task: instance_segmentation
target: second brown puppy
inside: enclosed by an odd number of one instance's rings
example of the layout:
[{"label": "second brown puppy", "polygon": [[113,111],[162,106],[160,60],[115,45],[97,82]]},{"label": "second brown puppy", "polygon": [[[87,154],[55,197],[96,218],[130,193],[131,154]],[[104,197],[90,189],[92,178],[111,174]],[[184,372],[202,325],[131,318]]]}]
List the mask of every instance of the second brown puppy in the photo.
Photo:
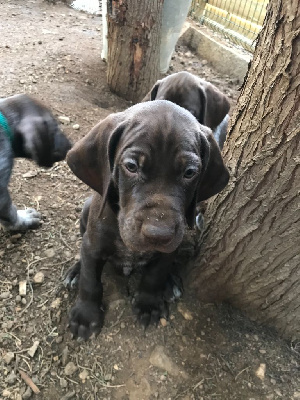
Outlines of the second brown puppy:
[{"label": "second brown puppy", "polygon": [[186,71],[182,71],[170,75],[156,82],[150,91],[143,100],[143,102],[157,100],[168,100],[186,109],[194,115],[200,124],[204,125],[212,129],[215,138],[221,150],[222,149],[226,138],[229,119],[228,113],[230,108],[230,104],[227,96],[220,91],[217,87],[203,79]]}]

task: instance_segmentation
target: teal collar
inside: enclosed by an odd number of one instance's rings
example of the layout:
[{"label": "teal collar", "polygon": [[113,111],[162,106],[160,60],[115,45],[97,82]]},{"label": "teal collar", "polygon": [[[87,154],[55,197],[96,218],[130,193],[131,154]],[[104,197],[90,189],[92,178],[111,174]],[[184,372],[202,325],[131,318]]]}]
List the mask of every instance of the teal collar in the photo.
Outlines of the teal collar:
[{"label": "teal collar", "polygon": [[11,129],[5,116],[0,112],[0,128],[2,127],[6,135],[11,142],[12,144],[13,140],[13,133]]}]

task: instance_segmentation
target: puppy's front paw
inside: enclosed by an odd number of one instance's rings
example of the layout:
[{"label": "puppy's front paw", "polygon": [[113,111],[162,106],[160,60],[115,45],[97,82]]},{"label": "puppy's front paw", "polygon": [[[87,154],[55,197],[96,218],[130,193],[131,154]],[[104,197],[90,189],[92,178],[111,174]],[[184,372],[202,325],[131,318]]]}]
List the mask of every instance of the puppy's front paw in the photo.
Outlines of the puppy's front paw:
[{"label": "puppy's front paw", "polygon": [[103,325],[104,316],[104,312],[102,308],[97,304],[93,302],[89,301],[84,301],[78,300],[75,305],[72,309],[70,313],[69,323],[71,332],[74,338],[82,339],[86,341],[92,334],[98,335],[100,332]]},{"label": "puppy's front paw", "polygon": [[158,324],[160,318],[168,318],[169,311],[168,309],[168,305],[165,301],[162,294],[158,293],[151,294],[146,292],[138,292],[135,296],[133,300],[133,312],[137,317],[142,326],[146,329],[150,323]]},{"label": "puppy's front paw", "polygon": [[12,226],[9,227],[9,230],[14,230],[12,231],[20,230],[24,230],[37,228],[40,224],[41,215],[35,209],[29,208],[28,209],[22,210],[18,210],[17,213],[17,219],[16,223]]}]

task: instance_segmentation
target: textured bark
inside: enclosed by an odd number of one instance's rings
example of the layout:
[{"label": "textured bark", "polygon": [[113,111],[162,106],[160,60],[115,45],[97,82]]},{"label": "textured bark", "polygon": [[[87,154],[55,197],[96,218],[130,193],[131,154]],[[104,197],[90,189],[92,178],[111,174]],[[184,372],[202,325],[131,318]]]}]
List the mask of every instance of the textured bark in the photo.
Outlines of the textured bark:
[{"label": "textured bark", "polygon": [[233,116],[228,139],[223,151],[224,158],[231,172],[231,180],[228,187],[210,202],[207,209],[208,225],[204,235],[200,255],[190,275],[192,286],[203,300],[226,300],[245,311],[251,317],[274,327],[286,337],[296,337],[300,332],[300,205],[299,200],[300,178],[299,166],[300,162],[300,37],[300,2],[293,0],[271,0],[263,29],[259,37],[255,53],[246,78]]},{"label": "textured bark", "polygon": [[127,100],[131,100],[137,102],[142,99],[159,77],[160,35],[162,15],[163,0],[108,0],[108,66],[107,79],[111,90]]}]

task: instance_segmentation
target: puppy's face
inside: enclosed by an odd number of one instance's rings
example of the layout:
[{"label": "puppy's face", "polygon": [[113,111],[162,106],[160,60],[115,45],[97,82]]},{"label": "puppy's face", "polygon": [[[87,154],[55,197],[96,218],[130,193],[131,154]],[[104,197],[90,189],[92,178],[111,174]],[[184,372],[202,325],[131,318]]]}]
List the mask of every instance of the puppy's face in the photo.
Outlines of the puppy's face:
[{"label": "puppy's face", "polygon": [[157,87],[157,91],[155,95],[155,100],[168,100],[184,108],[190,112],[201,124],[204,124],[205,112],[205,107],[206,101],[205,94],[201,90],[198,82],[195,77],[190,74],[179,74],[175,77],[172,75],[165,78],[159,83]]},{"label": "puppy's face", "polygon": [[188,110],[191,114],[195,116],[199,123],[214,129],[219,125],[229,111],[230,107],[230,104],[226,96],[222,93],[213,85],[206,81],[201,79],[194,75],[186,71],[182,71],[168,76],[156,82],[150,93],[150,100],[168,100]]},{"label": "puppy's face", "polygon": [[205,200],[222,190],[228,182],[229,174],[223,162],[219,148],[213,137],[211,130],[200,125],[196,119],[186,110],[168,101],[157,100],[138,104],[121,113],[113,114],[100,123],[85,137],[78,142],[68,154],[67,161],[73,172],[82,180],[102,196],[102,204],[99,213],[100,216],[106,203],[118,217],[120,234],[125,245],[133,251],[148,252],[157,251],[167,253],[173,252],[179,245],[182,240],[186,223],[192,228],[197,201]]},{"label": "puppy's face", "polygon": [[154,117],[129,123],[123,133],[123,138],[130,137],[121,146],[121,150],[117,155],[115,162],[114,178],[118,188],[119,196],[119,209],[118,218],[121,237],[127,247],[135,251],[156,251],[169,253],[174,251],[181,243],[185,229],[186,215],[196,191],[203,167],[199,145],[199,126],[192,118],[188,121],[183,118],[178,118],[172,113],[165,113]]}]

